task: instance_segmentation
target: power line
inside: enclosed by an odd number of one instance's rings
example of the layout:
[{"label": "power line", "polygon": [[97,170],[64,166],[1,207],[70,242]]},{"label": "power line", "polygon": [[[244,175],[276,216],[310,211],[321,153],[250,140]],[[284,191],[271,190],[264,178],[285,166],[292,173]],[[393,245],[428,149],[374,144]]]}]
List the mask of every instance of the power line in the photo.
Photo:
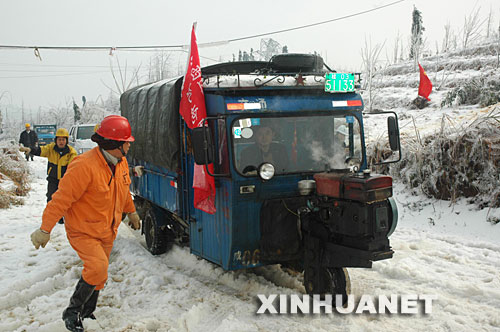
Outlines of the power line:
[{"label": "power line", "polygon": [[[74,71],[67,71],[59,70],[61,71],[55,70],[39,70],[35,69],[31,70],[13,69],[15,70],[0,69],[0,72],[20,73],[28,72],[29,73],[67,73],[76,72]],[[85,73],[89,71],[87,71],[79,71],[75,73]],[[133,70],[133,68],[128,68],[127,71]]]},{"label": "power line", "polygon": [[275,34],[292,31],[307,28],[337,21],[357,16],[361,15],[381,9],[387,7],[394,5],[401,2],[403,2],[406,0],[399,0],[394,2],[368,10],[367,10],[353,14],[348,15],[320,22],[310,24],[276,31],[265,33],[238,38],[228,40],[228,42],[232,42],[237,41],[254,38],[260,37],[268,35]]},{"label": "power line", "polygon": [[36,64],[29,64],[9,63],[0,63],[0,66],[20,66],[24,67],[28,66],[43,67],[48,67],[69,68],[109,68],[109,64],[108,66],[102,65],[87,66],[81,65],[50,65],[42,63]]},{"label": "power line", "polygon": [[53,50],[80,51],[93,51],[108,50],[112,52],[116,50],[133,50],[143,49],[145,50],[150,49],[154,49],[177,48],[181,48],[186,45],[173,45],[151,46],[119,46],[115,47],[103,46],[36,46],[14,45],[0,45],[0,49],[20,49]]},{"label": "power line", "polygon": [[[165,49],[174,49],[171,51],[180,51],[187,52],[189,45],[178,44],[180,45],[158,45],[154,46],[150,45],[140,46],[118,46],[114,47],[100,46],[36,46],[14,45],[0,45],[0,49],[34,49],[36,54],[40,50],[55,50],[78,51],[92,51],[109,50],[111,55],[113,51],[159,51]],[[399,0],[391,3],[367,10],[344,16],[328,20],[300,26],[264,33],[220,41],[204,43],[199,43],[198,46],[203,47],[217,46],[228,43],[238,41],[276,34],[308,28],[333,22],[365,14],[404,2],[406,0]],[[217,60],[206,58],[215,61]]]},{"label": "power line", "polygon": [[107,71],[97,71],[95,72],[88,72],[70,73],[64,74],[44,75],[39,75],[19,76],[0,76],[0,79],[4,79],[21,78],[32,78],[49,77],[68,76],[77,76],[82,75],[91,74],[110,73]]}]

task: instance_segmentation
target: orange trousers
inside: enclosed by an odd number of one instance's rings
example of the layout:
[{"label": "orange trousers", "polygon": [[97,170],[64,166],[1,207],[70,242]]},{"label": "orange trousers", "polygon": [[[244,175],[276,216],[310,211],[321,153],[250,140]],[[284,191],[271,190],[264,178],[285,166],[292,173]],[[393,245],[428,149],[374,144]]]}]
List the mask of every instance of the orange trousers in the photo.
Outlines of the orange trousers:
[{"label": "orange trousers", "polygon": [[80,234],[66,234],[71,245],[83,262],[83,266],[82,277],[88,284],[96,286],[95,290],[99,290],[103,288],[108,276],[109,257],[112,249],[115,236],[112,235],[106,238],[100,239],[91,237],[87,235],[79,233]]}]

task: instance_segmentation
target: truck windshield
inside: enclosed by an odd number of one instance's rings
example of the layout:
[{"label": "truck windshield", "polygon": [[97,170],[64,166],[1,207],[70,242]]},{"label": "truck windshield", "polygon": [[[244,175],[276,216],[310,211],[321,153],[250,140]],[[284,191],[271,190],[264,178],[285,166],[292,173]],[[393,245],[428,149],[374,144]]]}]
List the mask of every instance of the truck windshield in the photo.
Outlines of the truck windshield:
[{"label": "truck windshield", "polygon": [[80,139],[90,139],[91,137],[94,133],[94,125],[89,125],[91,126],[82,126],[78,127],[77,137],[75,138]]},{"label": "truck windshield", "polygon": [[336,115],[325,115],[292,117],[240,118],[233,122],[231,130],[235,160],[235,166],[238,172],[246,176],[256,175],[256,170],[263,162],[270,162],[275,168],[275,174],[281,174],[303,172],[316,172],[334,169],[344,169],[354,165],[360,167],[362,156],[360,129],[359,121],[354,116]]},{"label": "truck windshield", "polygon": [[44,134],[55,135],[55,130],[54,128],[44,127],[39,127],[41,128],[36,128],[35,132],[36,131],[39,134]]}]

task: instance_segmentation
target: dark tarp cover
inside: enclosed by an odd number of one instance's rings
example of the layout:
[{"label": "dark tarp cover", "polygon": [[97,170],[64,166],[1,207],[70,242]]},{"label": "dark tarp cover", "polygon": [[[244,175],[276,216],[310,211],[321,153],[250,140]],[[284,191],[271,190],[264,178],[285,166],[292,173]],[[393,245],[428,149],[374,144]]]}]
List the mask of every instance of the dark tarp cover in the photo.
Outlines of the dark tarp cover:
[{"label": "dark tarp cover", "polygon": [[179,109],[182,81],[181,77],[135,87],[123,93],[120,99],[121,115],[129,120],[135,140],[128,153],[130,158],[150,163],[154,165],[163,167],[172,171],[177,171],[180,167],[180,144],[179,121]]}]

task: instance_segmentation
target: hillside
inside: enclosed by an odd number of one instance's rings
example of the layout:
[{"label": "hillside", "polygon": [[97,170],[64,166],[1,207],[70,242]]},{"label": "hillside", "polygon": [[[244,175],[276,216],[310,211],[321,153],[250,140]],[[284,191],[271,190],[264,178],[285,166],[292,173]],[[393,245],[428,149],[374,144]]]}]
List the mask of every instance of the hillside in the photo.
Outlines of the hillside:
[{"label": "hillside", "polygon": [[[466,85],[472,81],[482,81],[480,88],[494,85],[496,93],[500,98],[500,60],[499,56],[500,46],[496,41],[487,44],[470,48],[466,50],[441,54],[421,59],[420,63],[433,83],[433,91],[430,97],[431,101],[428,105],[430,109],[441,109],[441,103],[445,98],[447,93],[455,88]],[[396,109],[407,108],[410,102],[416,97],[419,83],[419,72],[413,61],[407,61],[380,69],[374,79],[375,89],[379,91],[372,107],[383,109]]]},{"label": "hillside", "polygon": [[[417,96],[419,80],[419,71],[415,69],[413,61],[390,66],[379,71],[374,78],[375,85],[372,92],[373,98],[373,109],[392,111],[398,114],[403,154],[403,160],[389,168],[389,173],[394,176],[395,181],[404,183],[409,190],[428,197],[454,201],[461,197],[469,198],[469,203],[474,203],[479,207],[498,207],[500,203],[498,199],[499,193],[498,167],[500,162],[500,115],[500,65],[498,55],[498,44],[491,43],[466,50],[424,58],[421,63],[434,86],[428,105],[420,110],[410,104]],[[385,134],[385,126],[381,126],[367,113],[366,122],[366,129],[367,142],[377,143]],[[385,148],[371,144],[368,151],[373,154]],[[368,91],[364,91],[363,95],[366,102],[369,96]]]}]

